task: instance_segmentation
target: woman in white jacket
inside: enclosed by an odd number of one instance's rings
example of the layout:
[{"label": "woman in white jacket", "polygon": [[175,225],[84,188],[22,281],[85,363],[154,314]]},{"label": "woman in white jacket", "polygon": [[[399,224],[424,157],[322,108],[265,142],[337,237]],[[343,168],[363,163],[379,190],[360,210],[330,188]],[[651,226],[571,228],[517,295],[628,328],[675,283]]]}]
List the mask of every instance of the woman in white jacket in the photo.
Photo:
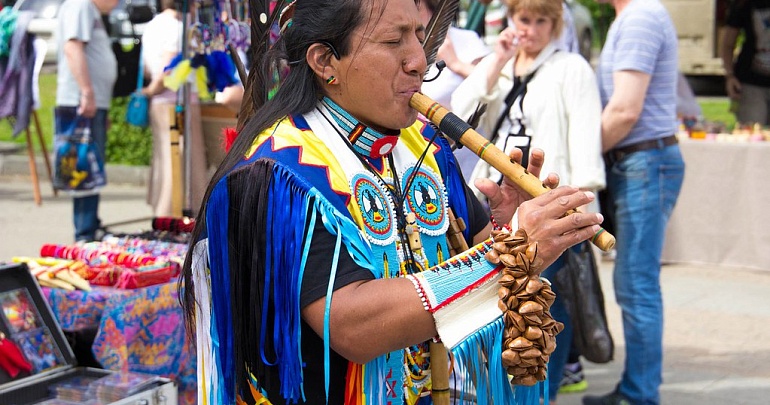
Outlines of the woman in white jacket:
[{"label": "woman in white jacket", "polygon": [[[544,149],[547,157],[543,173],[555,172],[560,175],[561,184],[568,184],[589,190],[599,190],[605,186],[604,166],[601,155],[601,105],[595,75],[591,67],[580,55],[556,50],[562,24],[562,5],[560,0],[507,0],[508,10],[515,25],[504,30],[498,37],[494,52],[482,59],[473,71],[453,93],[451,106],[454,113],[462,117],[469,117],[479,103],[487,103],[487,111],[479,124],[478,130],[502,148],[510,150],[512,146],[529,146]],[[515,78],[520,81],[531,75],[524,96],[517,97],[496,133],[492,134],[496,123],[506,110],[505,98],[512,90]],[[482,161],[475,170],[473,178],[491,178],[496,181],[500,175]],[[527,138],[518,136],[523,124],[525,136],[531,137],[531,143],[527,145]]]},{"label": "woman in white jacket", "polygon": [[[562,0],[507,0],[508,12],[514,25],[501,32],[495,45],[494,52],[483,59],[452,95],[452,109],[458,116],[467,117],[474,111],[479,103],[487,103],[487,110],[477,129],[507,153],[514,147],[519,147],[528,155],[528,150],[534,147],[543,149],[547,155],[543,173],[555,172],[560,176],[561,184],[568,184],[587,190],[597,191],[605,186],[604,165],[601,154],[601,106],[595,74],[590,66],[580,55],[557,50],[562,24]],[[572,338],[572,328],[557,290],[557,298],[550,311],[556,320],[565,324],[565,328],[557,337],[557,349],[551,356],[548,369],[550,399],[555,401]],[[501,180],[500,173],[481,160],[474,169],[470,183],[477,178],[489,178],[494,181]],[[542,274],[550,279],[562,265],[561,258]]]}]

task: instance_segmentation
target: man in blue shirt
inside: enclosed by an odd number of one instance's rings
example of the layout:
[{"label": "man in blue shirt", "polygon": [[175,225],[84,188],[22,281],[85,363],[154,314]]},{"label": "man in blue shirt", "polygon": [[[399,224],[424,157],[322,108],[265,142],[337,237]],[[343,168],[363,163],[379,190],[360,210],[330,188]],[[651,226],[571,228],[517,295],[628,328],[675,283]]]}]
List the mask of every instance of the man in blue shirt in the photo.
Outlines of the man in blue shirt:
[{"label": "man in blue shirt", "polygon": [[660,404],[659,389],[662,379],[663,310],[660,283],[661,255],[666,225],[679,193],[684,175],[684,165],[676,138],[677,35],[670,17],[658,0],[598,0],[612,4],[617,17],[611,26],[599,61],[598,80],[603,105],[602,122],[603,150],[606,154],[609,200],[608,215],[614,217],[617,253],[614,272],[614,284],[616,299],[622,310],[626,347],[625,368],[620,382],[612,393],[600,397],[586,396],[582,402],[589,405],[614,404]]}]

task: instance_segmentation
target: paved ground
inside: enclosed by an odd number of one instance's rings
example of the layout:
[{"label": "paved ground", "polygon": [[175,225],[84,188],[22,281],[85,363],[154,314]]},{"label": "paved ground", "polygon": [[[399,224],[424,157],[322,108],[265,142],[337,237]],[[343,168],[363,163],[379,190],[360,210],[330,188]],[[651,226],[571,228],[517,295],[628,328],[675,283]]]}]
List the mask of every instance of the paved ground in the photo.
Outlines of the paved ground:
[{"label": "paved ground", "polygon": [[[702,266],[668,265],[663,268],[662,279],[666,312],[664,383],[661,389],[662,403],[666,405],[733,405],[770,404],[770,269],[763,271]],[[53,197],[49,182],[42,181],[43,202],[40,207],[34,204],[31,184],[28,177],[10,174],[0,169],[0,261],[19,255],[36,255],[43,243],[68,243],[72,242],[71,203],[66,196]],[[599,394],[611,391],[621,372],[624,352],[619,310],[614,301],[611,282],[611,263],[601,262],[601,272],[611,329],[616,342],[616,360],[606,365],[585,364],[589,385],[588,393]],[[102,194],[101,216],[106,225],[151,216],[151,211],[144,201],[146,186],[134,185],[109,185]],[[149,228],[150,222],[146,220],[111,228],[117,231],[134,232]],[[581,394],[560,395],[558,405],[576,405],[581,403]],[[136,180],[137,173],[125,178]],[[113,180],[122,178],[114,175]]]}]

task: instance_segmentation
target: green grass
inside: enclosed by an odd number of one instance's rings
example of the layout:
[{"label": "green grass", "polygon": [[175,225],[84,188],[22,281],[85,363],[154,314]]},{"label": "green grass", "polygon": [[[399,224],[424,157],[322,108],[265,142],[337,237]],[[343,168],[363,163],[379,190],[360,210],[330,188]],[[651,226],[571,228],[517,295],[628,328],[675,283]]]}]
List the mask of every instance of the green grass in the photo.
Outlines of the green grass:
[{"label": "green grass", "polygon": [[710,122],[720,122],[725,124],[725,127],[728,132],[732,130],[735,124],[735,116],[729,111],[730,105],[730,101],[726,98],[707,98],[703,99],[697,99],[701,107],[704,118]]}]

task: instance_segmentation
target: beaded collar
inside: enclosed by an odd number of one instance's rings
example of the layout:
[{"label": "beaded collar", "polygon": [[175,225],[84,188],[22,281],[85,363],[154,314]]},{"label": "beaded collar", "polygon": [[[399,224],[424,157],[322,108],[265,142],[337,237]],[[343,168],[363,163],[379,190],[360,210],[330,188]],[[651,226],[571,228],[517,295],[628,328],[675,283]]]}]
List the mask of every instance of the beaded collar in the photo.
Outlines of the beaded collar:
[{"label": "beaded collar", "polygon": [[321,101],[331,114],[334,120],[341,129],[348,134],[348,139],[356,152],[364,156],[377,159],[390,153],[398,142],[400,131],[394,131],[386,133],[382,133],[366,126],[353,117],[328,97],[324,97]]}]

